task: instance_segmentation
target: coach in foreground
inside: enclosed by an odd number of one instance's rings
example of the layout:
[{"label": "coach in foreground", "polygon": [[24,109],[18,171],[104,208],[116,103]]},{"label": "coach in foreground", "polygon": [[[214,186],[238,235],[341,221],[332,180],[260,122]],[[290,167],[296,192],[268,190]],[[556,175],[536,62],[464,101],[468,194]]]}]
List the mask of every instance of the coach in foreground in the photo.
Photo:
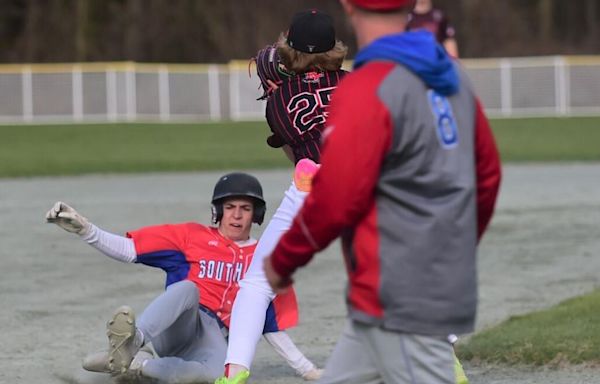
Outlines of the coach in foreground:
[{"label": "coach in foreground", "polygon": [[408,14],[414,4],[412,0],[340,0],[355,31],[360,50],[354,60],[354,71],[344,78],[333,95],[321,157],[322,167],[315,177],[312,189],[290,230],[284,235],[263,267],[273,289],[280,292],[291,284],[293,271],[309,262],[313,255],[340,235],[349,278],[347,294],[349,321],[318,383],[408,383],[451,384],[455,382],[452,345],[447,341],[448,334],[463,334],[473,331],[477,301],[476,246],[492,216],[500,181],[500,161],[492,133],[482,108],[465,74],[427,31],[405,32]]},{"label": "coach in foreground", "polygon": [[[117,375],[125,374],[156,379],[163,383],[213,382],[221,373],[227,348],[227,335],[232,305],[239,288],[238,284],[251,262],[257,241],[250,236],[253,223],[262,224],[266,207],[259,181],[253,176],[243,173],[231,173],[221,177],[215,186],[212,201],[214,226],[205,226],[198,223],[169,224],[152,226],[129,232],[126,237],[113,234],[98,228],[67,204],[58,201],[47,213],[46,219],[69,232],[77,233],[81,239],[111,258],[127,263],[139,263],[163,269],[166,273],[166,290],[149,304],[137,320],[132,309],[126,306],[118,308],[107,324],[108,350],[89,355],[84,359],[83,366],[86,370]],[[302,354],[283,330],[297,323],[297,308],[294,293],[290,295],[278,296],[265,311],[270,312],[269,321],[263,321],[264,337],[279,354],[301,375],[305,366],[314,367]]]}]

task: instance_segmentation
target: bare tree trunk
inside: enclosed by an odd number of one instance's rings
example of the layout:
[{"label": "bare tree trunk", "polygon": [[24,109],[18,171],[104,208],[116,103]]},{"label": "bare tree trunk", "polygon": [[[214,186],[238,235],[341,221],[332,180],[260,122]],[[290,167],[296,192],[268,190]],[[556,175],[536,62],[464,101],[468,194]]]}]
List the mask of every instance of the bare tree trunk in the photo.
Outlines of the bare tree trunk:
[{"label": "bare tree trunk", "polygon": [[586,29],[588,32],[588,41],[598,43],[600,36],[598,36],[599,29],[598,26],[598,0],[586,0],[585,8],[586,22]]},{"label": "bare tree trunk", "polygon": [[471,56],[475,52],[480,51],[482,44],[480,43],[481,39],[477,37],[481,36],[481,29],[479,23],[474,21],[480,21],[481,18],[479,10],[480,4],[480,0],[463,0],[461,3],[462,13],[464,20],[472,21],[469,23],[463,23],[455,26],[462,29],[462,34],[465,38],[460,41],[459,52],[460,50],[462,56]]},{"label": "bare tree trunk", "polygon": [[538,32],[539,37],[542,44],[546,44],[552,40],[553,22],[553,0],[539,0],[538,7],[539,20],[540,20]]},{"label": "bare tree trunk", "polygon": [[80,62],[86,61],[87,57],[87,43],[88,37],[87,35],[89,19],[89,4],[88,0],[78,0],[76,3],[76,10],[77,20],[75,40],[76,60]]},{"label": "bare tree trunk", "polygon": [[126,23],[127,21],[125,39],[125,52],[127,60],[141,60],[141,45],[142,45],[140,28],[143,8],[143,0],[127,0],[127,11]]},{"label": "bare tree trunk", "polygon": [[35,27],[38,13],[37,11],[38,3],[36,0],[28,0],[26,8],[25,35],[24,49],[25,51],[23,57],[25,61],[30,62],[35,62],[36,51],[37,43],[37,36]]}]

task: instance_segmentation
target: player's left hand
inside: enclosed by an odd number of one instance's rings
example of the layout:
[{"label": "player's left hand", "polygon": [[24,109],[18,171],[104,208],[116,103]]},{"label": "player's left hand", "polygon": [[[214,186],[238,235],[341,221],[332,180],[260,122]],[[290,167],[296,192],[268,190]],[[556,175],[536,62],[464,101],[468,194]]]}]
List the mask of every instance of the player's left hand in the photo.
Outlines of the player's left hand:
[{"label": "player's left hand", "polygon": [[278,89],[279,87],[279,85],[273,81],[269,79],[266,80],[266,81],[269,86],[270,93]]},{"label": "player's left hand", "polygon": [[56,224],[60,227],[69,232],[78,234],[81,236],[85,236],[89,231],[91,226],[90,222],[76,211],[76,210],[65,203],[60,201],[55,203],[53,207],[46,213],[46,222]]},{"label": "player's left hand", "polygon": [[266,277],[274,293],[279,294],[286,292],[289,287],[294,281],[290,278],[284,278],[277,273],[273,268],[271,260],[271,256],[264,258],[263,267]]}]

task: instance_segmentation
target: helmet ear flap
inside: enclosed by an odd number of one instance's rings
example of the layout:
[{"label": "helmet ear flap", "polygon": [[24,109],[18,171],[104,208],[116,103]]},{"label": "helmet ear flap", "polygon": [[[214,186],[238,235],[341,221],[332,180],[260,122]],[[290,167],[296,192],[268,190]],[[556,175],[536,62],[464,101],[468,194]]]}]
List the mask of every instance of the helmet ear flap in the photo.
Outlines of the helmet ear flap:
[{"label": "helmet ear flap", "polygon": [[212,219],[211,219],[213,224],[216,224],[220,222],[223,216],[223,207],[222,203],[218,202],[216,202],[211,205],[211,213]]},{"label": "helmet ear flap", "polygon": [[253,221],[259,225],[263,223],[266,211],[266,204],[254,204],[254,208]]}]

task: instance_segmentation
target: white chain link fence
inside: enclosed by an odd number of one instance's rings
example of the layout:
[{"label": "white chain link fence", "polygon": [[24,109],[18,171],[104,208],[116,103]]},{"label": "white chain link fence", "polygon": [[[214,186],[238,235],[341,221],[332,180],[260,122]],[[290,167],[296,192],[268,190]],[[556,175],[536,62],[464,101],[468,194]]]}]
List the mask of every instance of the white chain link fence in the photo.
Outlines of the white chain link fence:
[{"label": "white chain link fence", "polygon": [[[123,63],[97,63],[0,65],[0,123],[156,121],[171,122],[194,121],[255,120],[264,117],[264,102],[255,101],[261,94],[257,75],[250,76],[247,63],[232,62],[226,65],[145,64],[127,62]],[[557,56],[492,59],[468,59],[462,61],[489,115],[501,117],[600,115],[600,56]]]}]

